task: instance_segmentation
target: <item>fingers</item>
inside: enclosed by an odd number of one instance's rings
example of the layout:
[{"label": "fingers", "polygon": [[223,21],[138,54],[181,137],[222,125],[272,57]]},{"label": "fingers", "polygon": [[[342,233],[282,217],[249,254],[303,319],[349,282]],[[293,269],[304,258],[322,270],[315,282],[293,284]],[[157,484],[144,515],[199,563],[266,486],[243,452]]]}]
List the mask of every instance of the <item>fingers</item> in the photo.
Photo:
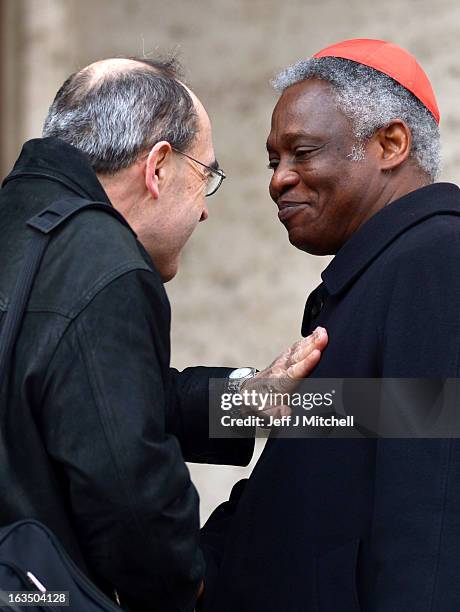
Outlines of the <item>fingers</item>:
[{"label": "fingers", "polygon": [[293,345],[293,349],[289,365],[292,365],[305,359],[310,353],[316,349],[322,351],[326,347],[328,340],[327,331],[321,327],[317,327],[311,335]]},{"label": "fingers", "polygon": [[293,362],[287,370],[287,376],[292,379],[296,380],[307,377],[320,360],[322,350],[327,346],[328,338],[327,331],[321,327],[317,327],[305,340],[304,344],[299,345],[294,354],[292,360]]},{"label": "fingers", "polygon": [[297,387],[301,379],[309,376],[311,372],[320,360],[322,352],[327,345],[328,341],[328,335],[324,328],[318,327],[314,332],[307,337],[295,343],[266,369],[259,372],[256,376],[249,380],[244,382],[241,389],[255,390],[260,392],[266,390],[269,380],[269,387],[272,387],[276,392],[285,393],[290,393]]},{"label": "fingers", "polygon": [[321,327],[317,327],[312,334],[300,342],[292,356],[287,368],[286,373],[287,378],[285,386],[290,387],[289,380],[293,385],[294,382],[307,377],[318,363],[321,357],[322,352],[327,345],[328,341],[327,331]]},{"label": "fingers", "polygon": [[299,385],[301,380],[308,377],[320,360],[322,352],[328,344],[328,333],[323,327],[317,327],[314,332],[307,337],[295,343],[267,368],[243,383],[241,390],[255,391],[260,396],[270,396],[270,400],[267,406],[266,399],[263,403],[252,405],[244,410],[249,414],[253,413],[267,420],[271,417],[289,416],[292,412],[285,397],[274,397],[274,394],[283,395],[292,393]]},{"label": "fingers", "polygon": [[304,378],[308,376],[319,361],[321,356],[321,351],[317,349],[313,349],[303,360],[299,361],[288,368],[287,375],[290,379],[297,380]]},{"label": "fingers", "polygon": [[313,333],[314,338],[315,348],[321,351],[327,346],[328,340],[328,336],[327,331],[325,328],[321,327],[317,327]]},{"label": "fingers", "polygon": [[321,327],[317,327],[310,335],[297,341],[290,346],[273,361],[263,372],[263,376],[267,377],[267,374],[271,372],[274,377],[286,375],[286,371],[289,367],[302,360],[312,351],[316,349],[322,351],[326,347],[328,340],[328,336],[326,330]]}]

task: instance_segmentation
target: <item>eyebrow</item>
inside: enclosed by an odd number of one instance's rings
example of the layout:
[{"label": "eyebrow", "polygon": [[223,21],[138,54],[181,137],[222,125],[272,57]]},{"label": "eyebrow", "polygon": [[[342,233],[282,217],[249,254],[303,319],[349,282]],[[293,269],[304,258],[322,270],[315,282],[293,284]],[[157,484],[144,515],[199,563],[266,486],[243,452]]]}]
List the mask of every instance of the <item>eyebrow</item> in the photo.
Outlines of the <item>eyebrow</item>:
[{"label": "eyebrow", "polygon": [[216,158],[208,167],[209,167],[216,171],[220,169],[219,163],[218,162]]}]

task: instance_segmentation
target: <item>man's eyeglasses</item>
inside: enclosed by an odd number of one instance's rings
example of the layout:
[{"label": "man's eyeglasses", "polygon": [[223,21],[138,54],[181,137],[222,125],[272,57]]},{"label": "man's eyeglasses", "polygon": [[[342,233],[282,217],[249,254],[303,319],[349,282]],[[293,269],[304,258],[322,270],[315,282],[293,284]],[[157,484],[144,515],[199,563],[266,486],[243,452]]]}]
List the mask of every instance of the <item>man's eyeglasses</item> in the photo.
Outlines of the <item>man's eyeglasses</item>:
[{"label": "man's eyeglasses", "polygon": [[173,147],[172,148],[175,152],[186,157],[192,161],[200,165],[205,168],[208,172],[207,179],[207,183],[205,196],[207,197],[213,195],[218,190],[226,176],[223,170],[219,168],[214,168],[205,164],[189,155]]}]

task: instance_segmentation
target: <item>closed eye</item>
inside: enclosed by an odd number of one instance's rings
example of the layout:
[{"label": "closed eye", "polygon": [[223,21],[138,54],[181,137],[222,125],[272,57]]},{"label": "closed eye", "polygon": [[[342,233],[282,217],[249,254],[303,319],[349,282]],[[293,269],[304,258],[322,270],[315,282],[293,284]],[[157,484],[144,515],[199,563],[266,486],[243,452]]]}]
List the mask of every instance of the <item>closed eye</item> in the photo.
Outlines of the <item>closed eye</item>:
[{"label": "closed eye", "polygon": [[297,149],[295,152],[295,159],[298,160],[302,160],[309,156],[310,154],[315,152],[318,149]]}]

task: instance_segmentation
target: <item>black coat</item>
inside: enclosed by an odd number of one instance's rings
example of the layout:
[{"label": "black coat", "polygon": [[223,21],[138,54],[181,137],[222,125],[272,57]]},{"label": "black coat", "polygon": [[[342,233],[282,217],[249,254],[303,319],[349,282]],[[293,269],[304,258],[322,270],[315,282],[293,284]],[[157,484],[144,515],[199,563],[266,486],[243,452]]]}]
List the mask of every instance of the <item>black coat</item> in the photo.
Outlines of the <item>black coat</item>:
[{"label": "black coat", "polygon": [[[198,497],[184,460],[244,465],[251,458],[252,444],[208,440],[208,377],[226,377],[228,369],[190,368],[181,373],[170,369],[170,307],[159,274],[132,231],[113,217],[100,211],[84,211],[58,230],[46,252],[30,300],[9,376],[0,400],[0,526],[25,518],[35,518],[48,525],[78,562],[85,563],[96,582],[107,591],[115,588],[133,610],[190,611],[205,566],[199,544]],[[111,204],[84,155],[56,138],[29,141],[0,192],[0,314],[3,319],[31,232],[24,222],[55,200],[71,194]]]},{"label": "black coat", "polygon": [[[270,439],[246,487],[240,482],[229,503],[218,508],[202,533],[216,565],[208,577],[207,612],[353,612],[454,612],[460,609],[460,441],[456,439],[429,440],[353,439]],[[302,333],[322,324],[329,332],[329,343],[313,375],[317,377],[459,377],[460,361],[460,190],[452,184],[435,184],[408,194],[376,214],[348,240],[322,275],[323,283],[308,299]]]}]

